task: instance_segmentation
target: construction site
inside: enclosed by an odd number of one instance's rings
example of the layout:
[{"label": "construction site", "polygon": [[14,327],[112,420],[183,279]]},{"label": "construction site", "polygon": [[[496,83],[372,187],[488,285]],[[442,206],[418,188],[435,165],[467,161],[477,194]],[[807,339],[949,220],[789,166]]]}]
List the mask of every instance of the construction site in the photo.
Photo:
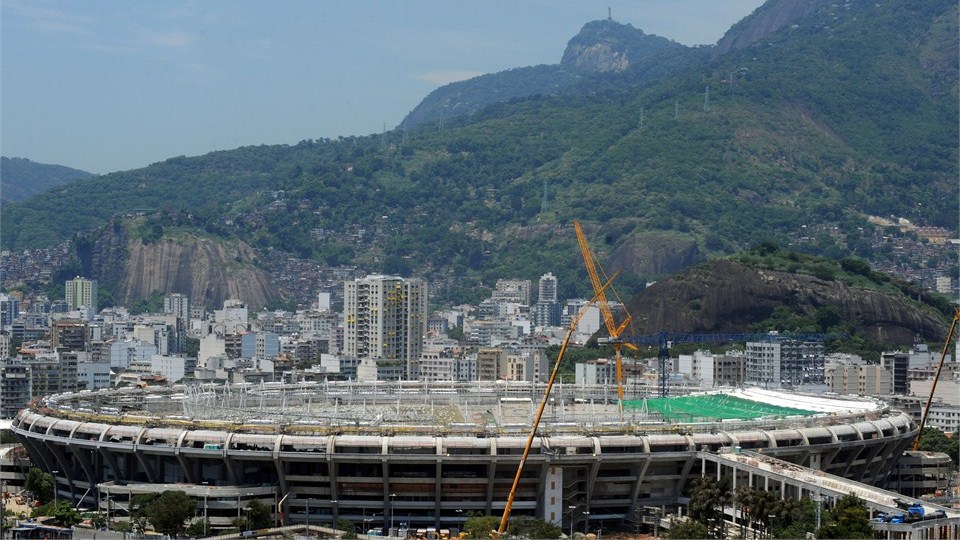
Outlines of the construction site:
[{"label": "construction site", "polygon": [[[547,383],[508,381],[436,382],[404,381],[226,384],[126,388],[52,395],[20,412],[11,425],[34,464],[53,475],[56,496],[105,512],[113,519],[128,519],[131,497],[177,489],[196,499],[213,530],[228,528],[254,500],[272,509],[275,526],[335,524],[347,520],[360,531],[379,530],[397,538],[402,530],[459,530],[471,515],[503,515],[498,533],[504,533],[511,515],[535,517],[570,530],[635,530],[648,521],[650,508],[664,515],[685,505],[685,487],[694,477],[727,475],[742,484],[797,497],[810,493],[827,506],[847,492],[861,493],[873,512],[895,511],[902,501],[881,490],[921,429],[909,415],[873,398],[837,397],[755,388],[735,388],[668,398],[667,334],[659,335],[659,398],[650,398],[650,388],[624,388],[620,349],[636,349],[635,339],[625,335],[632,317],[622,312],[618,323],[605,296],[613,292],[578,224],[574,223],[580,247],[606,330],[600,342],[613,346],[617,385],[560,384],[555,377],[580,314],[572,322]],[[909,504],[937,518],[912,524],[883,524],[887,538],[956,538],[960,528],[960,513],[914,501]],[[730,521],[737,523],[737,509],[730,508]]]},{"label": "construction site", "polygon": [[[213,527],[226,527],[252,499],[273,507],[277,524],[350,520],[360,528],[460,527],[470,513],[497,515],[503,512],[532,426],[532,412],[545,392],[542,386],[520,383],[472,383],[420,386],[415,383],[326,383],[314,384],[134,388],[55,395],[19,413],[11,429],[23,442],[33,463],[54,475],[58,496],[109,512],[116,519],[124,519],[127,502],[136,493],[183,490],[200,500]],[[549,398],[511,504],[514,515],[536,516],[554,523],[631,528],[645,506],[675,507],[687,480],[701,474],[697,453],[736,448],[750,450],[856,481],[883,485],[898,457],[910,444],[918,428],[908,416],[872,399],[830,399],[754,389],[661,400],[625,399],[622,408],[611,388],[557,385]]]}]

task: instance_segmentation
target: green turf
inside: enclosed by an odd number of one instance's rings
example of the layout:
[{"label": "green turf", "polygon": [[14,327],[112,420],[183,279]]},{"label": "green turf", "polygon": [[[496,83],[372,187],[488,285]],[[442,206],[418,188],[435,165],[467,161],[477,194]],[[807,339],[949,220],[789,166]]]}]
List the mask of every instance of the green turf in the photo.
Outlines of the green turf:
[{"label": "green turf", "polygon": [[[748,400],[723,394],[714,394],[710,395],[690,396],[671,398],[654,398],[645,400],[648,412],[659,412],[665,420],[681,422],[712,421],[731,419],[749,420],[764,417],[778,417],[798,415],[813,415],[813,411],[777,406]],[[624,401],[624,408],[643,408],[644,400]]]}]

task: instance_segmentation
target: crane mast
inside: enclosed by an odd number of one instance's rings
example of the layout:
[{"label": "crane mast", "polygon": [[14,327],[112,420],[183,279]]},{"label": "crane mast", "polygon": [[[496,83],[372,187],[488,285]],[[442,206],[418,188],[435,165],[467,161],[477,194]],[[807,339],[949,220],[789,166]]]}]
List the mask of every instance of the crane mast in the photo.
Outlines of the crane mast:
[{"label": "crane mast", "polygon": [[496,531],[491,531],[491,538],[496,539],[502,537],[507,528],[518,485],[522,475],[523,468],[528,457],[534,439],[536,435],[543,412],[549,400],[550,394],[570,339],[580,320],[590,306],[602,295],[605,288],[612,282],[613,277],[606,284],[602,285],[595,295],[588,304],[582,307],[578,314],[574,317],[569,326],[546,387],[545,392],[533,421],[529,435],[510,491],[504,509],[500,524]]}]

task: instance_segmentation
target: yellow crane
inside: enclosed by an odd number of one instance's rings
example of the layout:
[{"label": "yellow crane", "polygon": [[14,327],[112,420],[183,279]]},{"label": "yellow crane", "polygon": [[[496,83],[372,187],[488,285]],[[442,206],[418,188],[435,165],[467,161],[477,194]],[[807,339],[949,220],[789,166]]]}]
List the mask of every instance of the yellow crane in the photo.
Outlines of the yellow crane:
[{"label": "yellow crane", "polygon": [[955,312],[945,341],[942,350],[941,356],[932,383],[930,393],[925,405],[918,430],[912,448],[916,452],[919,448],[921,436],[924,429],[934,395],[942,368],[960,317],[960,307]]},{"label": "yellow crane", "polygon": [[614,279],[612,278],[601,286],[592,299],[578,312],[569,325],[568,329],[547,384],[544,395],[534,418],[529,435],[522,454],[512,486],[507,499],[499,526],[497,530],[491,531],[490,535],[491,539],[500,539],[506,531],[514,502],[518,485],[521,478],[524,465],[527,460],[545,408],[549,400],[551,391],[570,340],[581,318],[592,304],[599,298]]},{"label": "yellow crane", "polygon": [[[630,323],[632,318],[624,306],[625,318],[618,326],[615,321],[604,291],[604,287],[597,269],[603,272],[595,254],[589,246],[578,221],[574,220],[574,225],[579,245],[596,298],[596,302],[602,316],[609,335],[609,339],[602,341],[612,345],[614,349],[618,399],[622,404],[623,396],[623,379],[621,353],[621,348],[625,346],[630,349],[637,350],[636,346],[621,339],[620,336]],[[618,297],[617,300],[624,304]]]}]

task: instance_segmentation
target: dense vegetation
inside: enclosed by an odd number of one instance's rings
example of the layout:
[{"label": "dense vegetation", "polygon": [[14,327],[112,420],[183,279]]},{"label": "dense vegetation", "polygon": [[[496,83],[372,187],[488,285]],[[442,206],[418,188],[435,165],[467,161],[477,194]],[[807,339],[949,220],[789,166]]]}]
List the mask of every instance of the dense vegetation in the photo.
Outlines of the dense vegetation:
[{"label": "dense vegetation", "polygon": [[942,431],[935,428],[925,427],[919,441],[919,448],[921,451],[938,452],[942,452],[950,456],[952,462],[955,467],[960,461],[960,433],[955,432],[949,437]]},{"label": "dense vegetation", "polygon": [[16,158],[0,157],[0,199],[0,203],[25,200],[57,186],[83,178],[90,177],[91,173],[59,165],[50,165],[37,163],[25,158]]},{"label": "dense vegetation", "polygon": [[[771,238],[786,245],[804,225],[864,226],[866,214],[905,216],[921,223],[955,228],[958,121],[956,56],[957,6],[944,0],[888,1],[835,4],[746,48],[707,59],[677,58],[667,77],[645,80],[634,72],[591,78],[572,92],[503,102],[446,123],[374,136],[300,142],[296,145],[248,147],[190,158],[178,157],[141,169],[81,180],[40,198],[9,206],[2,216],[4,249],[57,244],[82,230],[107,225],[118,214],[142,212],[150,225],[142,229],[145,242],[179,227],[198,227],[212,234],[240,237],[259,249],[271,248],[334,265],[356,264],[373,271],[426,275],[433,282],[469,288],[506,276],[534,279],[548,270],[559,276],[562,296],[582,295],[588,287],[572,233],[565,228],[574,218],[582,221],[602,259],[619,252],[622,267],[639,266],[619,281],[626,292],[657,276],[628,246],[649,244],[654,234],[667,233],[694,246],[697,258],[729,254]],[[840,259],[853,247],[826,241],[805,249]]]},{"label": "dense vegetation", "polygon": [[869,521],[869,513],[863,501],[853,494],[842,497],[824,514],[822,526],[818,528],[815,503],[808,498],[798,499],[783,499],[778,492],[758,490],[748,486],[732,491],[728,476],[717,480],[707,477],[691,480],[686,489],[689,497],[688,510],[689,519],[680,526],[671,528],[666,537],[675,539],[698,538],[726,538],[723,524],[723,508],[736,503],[740,508],[748,528],[763,533],[768,538],[802,538],[813,533],[818,538],[873,538],[873,530]]}]

